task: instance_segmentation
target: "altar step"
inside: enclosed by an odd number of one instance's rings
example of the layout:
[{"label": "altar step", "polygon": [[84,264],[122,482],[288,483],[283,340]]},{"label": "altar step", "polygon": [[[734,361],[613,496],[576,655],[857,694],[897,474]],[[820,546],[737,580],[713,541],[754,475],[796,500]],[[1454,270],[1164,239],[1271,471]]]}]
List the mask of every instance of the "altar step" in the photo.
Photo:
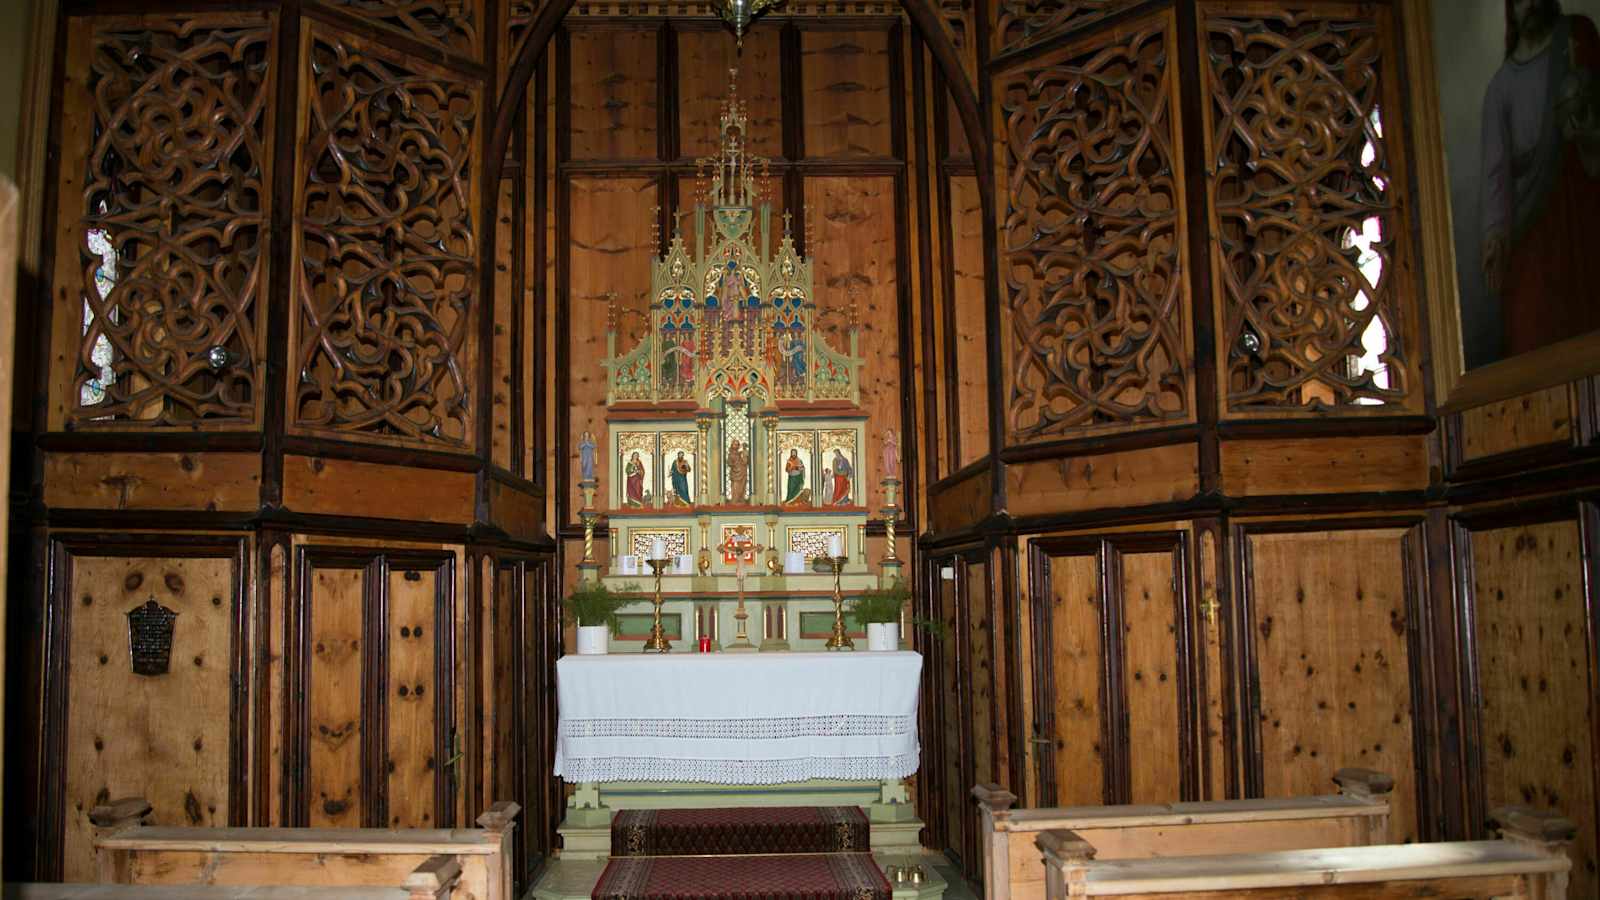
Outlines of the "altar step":
[{"label": "altar step", "polygon": [[856,806],[814,806],[806,807],[756,807],[622,810],[616,813],[611,824],[611,857],[741,855],[855,852],[870,851],[870,824],[864,812]]},{"label": "altar step", "polygon": [[870,853],[853,853],[721,856],[615,857],[606,867],[592,895],[593,900],[789,900],[891,900],[892,888]]}]

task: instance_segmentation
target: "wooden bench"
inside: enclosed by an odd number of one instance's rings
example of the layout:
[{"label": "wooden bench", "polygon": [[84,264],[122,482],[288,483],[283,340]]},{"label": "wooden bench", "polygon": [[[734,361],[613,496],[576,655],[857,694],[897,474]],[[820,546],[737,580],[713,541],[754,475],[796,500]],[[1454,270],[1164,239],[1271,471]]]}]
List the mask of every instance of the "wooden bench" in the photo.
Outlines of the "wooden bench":
[{"label": "wooden bench", "polygon": [[1368,769],[1346,768],[1333,776],[1341,793],[1306,797],[1172,803],[1161,805],[1116,805],[1012,810],[1016,796],[992,784],[979,784],[972,791],[980,806],[982,820],[984,900],[1039,900],[1044,897],[1045,872],[1033,839],[1039,832],[1069,829],[1095,846],[1100,860],[1213,854],[1241,850],[1279,850],[1379,844],[1387,840],[1389,805],[1386,795],[1394,788],[1391,777]]},{"label": "wooden bench", "polygon": [[294,887],[343,886],[395,887],[405,884],[405,879],[434,857],[442,857],[459,867],[459,875],[444,896],[461,900],[515,900],[512,865],[512,834],[519,805],[506,801],[496,803],[477,819],[478,829],[276,828],[206,828],[147,826],[142,823],[152,808],[141,798],[132,798],[96,808],[91,814],[99,882],[105,884],[264,886]]},{"label": "wooden bench", "polygon": [[406,876],[399,887],[348,887],[263,886],[84,884],[10,884],[4,888],[4,900],[443,900],[452,896],[459,883],[461,872],[459,862],[446,856],[431,857]]},{"label": "wooden bench", "polygon": [[1256,898],[1398,898],[1443,897],[1473,900],[1492,898],[1529,898],[1563,900],[1571,864],[1566,851],[1577,827],[1559,815],[1512,807],[1494,813],[1501,840],[1325,848],[1164,858],[1097,860],[1095,846],[1071,830],[1046,830],[1035,839],[1047,869],[1046,900],[1107,896],[1148,900],[1181,898],[1201,900],[1206,896]]}]

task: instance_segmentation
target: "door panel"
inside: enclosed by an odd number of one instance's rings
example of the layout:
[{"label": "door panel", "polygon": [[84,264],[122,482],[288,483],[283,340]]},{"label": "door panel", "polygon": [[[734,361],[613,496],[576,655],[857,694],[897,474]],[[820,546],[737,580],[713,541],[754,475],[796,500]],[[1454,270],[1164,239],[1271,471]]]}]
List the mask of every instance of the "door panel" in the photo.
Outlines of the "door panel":
[{"label": "door panel", "polygon": [[438,690],[437,636],[441,626],[448,627],[449,619],[439,617],[441,572],[424,570],[392,570],[388,573],[387,648],[388,670],[386,674],[387,752],[387,826],[393,828],[438,828],[435,810],[440,809],[438,780],[451,774],[437,754],[448,751],[449,745],[440,746],[439,697],[449,697]]},{"label": "door panel", "polygon": [[1183,771],[1180,741],[1180,691],[1186,680],[1180,676],[1177,635],[1178,596],[1172,552],[1151,552],[1119,555],[1121,581],[1123,652],[1122,682],[1125,690],[1128,716],[1128,803],[1166,803],[1182,795]]},{"label": "door panel", "polygon": [[964,661],[958,649],[964,643],[960,638],[961,619],[958,615],[956,580],[942,577],[943,565],[948,565],[954,574],[955,563],[953,559],[945,563],[935,562],[939,618],[949,626],[950,634],[941,651],[944,656],[941,672],[941,702],[943,710],[942,746],[946,839],[946,847],[961,855],[966,845],[964,831],[969,784],[966,775],[963,733],[966,729],[962,724],[968,721],[962,701],[962,686]]},{"label": "door panel", "polygon": [[1051,773],[1041,781],[1048,786],[1040,793],[1046,805],[1090,805],[1104,802],[1107,796],[1103,723],[1103,690],[1102,603],[1099,586],[1099,565],[1095,554],[1048,556],[1044,620],[1047,625],[1036,630],[1045,639],[1034,655],[1042,668],[1035,681],[1046,689],[1052,701],[1036,707],[1048,712],[1043,739],[1050,741],[1050,751],[1040,757],[1051,763]]},{"label": "door panel", "polygon": [[367,576],[366,568],[310,568],[309,603],[309,680],[305,688],[309,730],[308,781],[309,817],[306,824],[315,827],[359,827],[368,824],[363,811],[370,801],[370,787],[363,782],[363,743],[362,694],[365,681],[364,599]]},{"label": "door panel", "polygon": [[1415,603],[1405,561],[1406,528],[1244,534],[1248,637],[1253,647],[1262,785],[1266,797],[1328,793],[1334,771],[1346,765],[1383,771],[1396,779],[1389,835],[1394,843],[1417,839],[1417,795],[1413,746],[1412,684],[1408,630]]}]

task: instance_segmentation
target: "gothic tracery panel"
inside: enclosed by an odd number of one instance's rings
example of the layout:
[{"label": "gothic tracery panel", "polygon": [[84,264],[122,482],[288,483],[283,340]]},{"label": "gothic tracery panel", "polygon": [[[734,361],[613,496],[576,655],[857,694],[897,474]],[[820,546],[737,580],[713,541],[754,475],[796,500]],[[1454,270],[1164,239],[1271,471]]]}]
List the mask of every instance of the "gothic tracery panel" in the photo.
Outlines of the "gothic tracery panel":
[{"label": "gothic tracery panel", "polygon": [[376,53],[354,39],[317,32],[309,43],[309,95],[305,117],[297,235],[300,270],[295,295],[295,394],[291,420],[298,428],[369,439],[393,439],[447,448],[465,447],[472,439],[477,271],[473,181],[478,176],[473,145],[480,111],[478,86]]},{"label": "gothic tracery panel", "polygon": [[1006,338],[1006,420],[1009,443],[1062,437],[1083,429],[1182,420],[1190,414],[1191,373],[1186,301],[1183,206],[1169,26],[1163,18],[1112,36],[1111,43],[1067,50],[1001,76],[995,88],[1004,115],[1007,172],[1001,254]]},{"label": "gothic tracery panel", "polygon": [[259,321],[265,278],[268,161],[262,138],[270,132],[272,38],[267,15],[103,20],[90,37],[84,85],[92,119],[91,143],[83,159],[82,232],[75,254],[83,309],[69,395],[65,399],[70,427],[136,424],[143,427],[198,424],[247,425],[257,420],[261,345]]},{"label": "gothic tracery panel", "polygon": [[1033,43],[1045,37],[1065,31],[1079,28],[1136,5],[1143,0],[1001,0],[996,5],[996,26],[994,30],[995,52],[1002,52]]},{"label": "gothic tracery panel", "polygon": [[479,31],[482,20],[480,0],[320,0],[328,5],[344,9],[354,15],[421,42],[473,59],[479,57]]},{"label": "gothic tracery panel", "polygon": [[1233,413],[1288,408],[1318,410],[1415,402],[1409,363],[1411,334],[1410,297],[1400,284],[1405,228],[1397,204],[1397,186],[1405,181],[1385,130],[1387,18],[1303,12],[1262,13],[1254,7],[1248,15],[1213,14],[1205,21],[1208,128],[1219,316],[1219,355],[1225,362],[1226,410]]}]

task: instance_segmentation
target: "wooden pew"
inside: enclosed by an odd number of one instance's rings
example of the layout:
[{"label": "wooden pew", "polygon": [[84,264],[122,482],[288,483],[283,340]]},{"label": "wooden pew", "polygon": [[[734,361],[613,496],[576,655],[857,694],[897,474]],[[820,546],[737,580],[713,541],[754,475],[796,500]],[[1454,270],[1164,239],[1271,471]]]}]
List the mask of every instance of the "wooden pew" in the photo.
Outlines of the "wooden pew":
[{"label": "wooden pew", "polygon": [[444,857],[460,869],[445,897],[461,900],[515,900],[512,865],[512,834],[519,805],[508,801],[497,802],[477,819],[478,829],[276,828],[196,828],[143,825],[151,806],[141,799],[133,798],[98,807],[91,813],[99,880],[102,884],[197,885],[306,887],[331,886],[397,886],[434,857]]},{"label": "wooden pew", "polygon": [[5,887],[3,897],[7,900],[443,900],[452,896],[460,881],[461,869],[459,861],[448,857],[432,856],[407,875],[399,887],[318,887],[186,885],[181,886],[110,884],[12,884]]},{"label": "wooden pew", "polygon": [[1391,777],[1368,769],[1346,768],[1334,774],[1340,793],[1305,797],[1193,802],[1153,805],[1092,806],[1012,810],[1016,796],[992,784],[981,784],[972,789],[982,813],[984,900],[1039,900],[1044,897],[1045,872],[1033,840],[1040,833],[1052,830],[1072,830],[1096,847],[1100,859],[1114,859],[1212,854],[1241,850],[1278,850],[1375,844],[1387,841],[1389,805],[1386,795],[1394,788]]},{"label": "wooden pew", "polygon": [[1577,826],[1558,815],[1519,807],[1496,810],[1494,817],[1500,840],[1325,848],[1164,858],[1097,860],[1095,846],[1070,830],[1049,830],[1035,838],[1047,869],[1046,900],[1113,895],[1128,900],[1204,900],[1208,896],[1240,898],[1314,898],[1318,900],[1442,897],[1475,900],[1494,898],[1529,898],[1533,900],[1564,900],[1571,864],[1566,852]]}]

